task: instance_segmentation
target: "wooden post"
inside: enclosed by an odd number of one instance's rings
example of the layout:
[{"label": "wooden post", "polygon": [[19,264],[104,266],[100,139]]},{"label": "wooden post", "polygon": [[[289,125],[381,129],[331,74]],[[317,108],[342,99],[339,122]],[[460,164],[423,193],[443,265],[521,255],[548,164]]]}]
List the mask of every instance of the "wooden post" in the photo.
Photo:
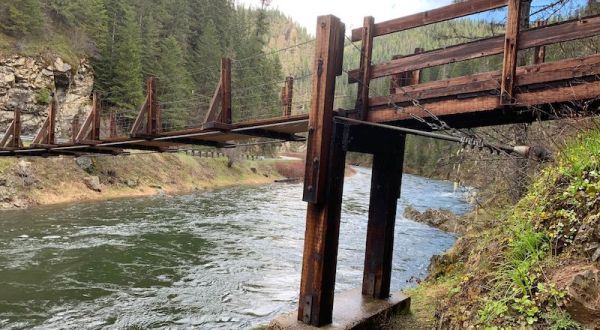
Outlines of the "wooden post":
[{"label": "wooden post", "polygon": [[227,58],[222,59],[221,71],[222,93],[221,111],[220,118],[219,122],[225,124],[232,124],[232,102],[231,79],[231,59]]},{"label": "wooden post", "polygon": [[[534,64],[541,64],[545,62],[546,53],[546,49],[545,46],[538,46],[534,48]],[[536,22],[536,27],[541,27],[547,25],[547,21],[540,21]]]},{"label": "wooden post", "polygon": [[379,299],[387,299],[390,294],[394,233],[397,205],[397,201],[400,196],[405,145],[405,135],[392,141],[386,141],[391,144],[386,150],[375,152],[373,160],[371,190],[367,234],[362,293],[367,296]]},{"label": "wooden post", "polygon": [[[415,71],[403,72],[398,74],[392,75],[390,83],[390,94],[396,94],[401,87],[411,85],[419,84],[421,80],[421,70],[413,70]],[[415,54],[423,53],[424,49],[422,48],[415,48]],[[397,55],[392,57],[392,60],[394,60],[402,57],[403,56]]]},{"label": "wooden post", "polygon": [[80,116],[76,115],[73,117],[72,124],[72,143],[75,144],[78,142],[77,139],[78,134],[80,129],[80,124],[79,117]]},{"label": "wooden post", "polygon": [[148,109],[146,130],[146,134],[150,136],[158,135],[161,131],[161,113],[160,108],[157,97],[156,88],[156,77],[150,77],[147,82],[147,99]]},{"label": "wooden post", "polygon": [[293,98],[294,78],[292,77],[287,77],[285,82],[285,86],[282,89],[282,95],[283,115],[284,117],[288,117],[292,115]]},{"label": "wooden post", "polygon": [[307,152],[304,194],[304,200],[308,202],[302,273],[298,313],[298,319],[306,324],[321,326],[332,322],[332,318],[341,208],[345,162],[345,152],[342,147],[345,126],[333,123],[333,112],[336,76],[341,73],[341,58],[343,50],[345,27],[336,16],[322,16],[318,18],[317,35],[312,85],[312,95]]},{"label": "wooden post", "polygon": [[48,128],[46,143],[52,145],[56,144],[56,123],[58,107],[58,103],[56,98],[56,94],[52,92],[52,98],[51,103],[48,120],[49,123]]},{"label": "wooden post", "polygon": [[15,109],[14,113],[14,117],[12,134],[12,138],[9,147],[18,148],[24,147],[21,138],[21,128],[22,124],[21,119],[21,113],[20,109]]},{"label": "wooden post", "polygon": [[374,27],[375,25],[373,17],[364,17],[364,24],[362,32],[362,39],[359,74],[358,81],[359,82],[357,99],[356,104],[356,108],[358,112],[359,119],[363,120],[366,119],[369,106],[369,95],[371,76],[371,70],[374,33]]},{"label": "wooden post", "polygon": [[508,16],[506,28],[503,65],[501,89],[501,105],[509,105],[514,103],[513,92],[514,92],[515,78],[517,64],[518,46],[519,32],[521,21],[521,0],[509,0],[508,9]]},{"label": "wooden post", "polygon": [[101,104],[96,92],[92,96],[92,124],[89,139],[95,141],[100,141],[101,117]]},{"label": "wooden post", "polygon": [[116,113],[112,111],[111,110],[109,122],[110,122],[110,127],[109,131],[110,131],[109,135],[112,139],[112,137],[116,137],[118,133],[117,132],[117,128]]}]

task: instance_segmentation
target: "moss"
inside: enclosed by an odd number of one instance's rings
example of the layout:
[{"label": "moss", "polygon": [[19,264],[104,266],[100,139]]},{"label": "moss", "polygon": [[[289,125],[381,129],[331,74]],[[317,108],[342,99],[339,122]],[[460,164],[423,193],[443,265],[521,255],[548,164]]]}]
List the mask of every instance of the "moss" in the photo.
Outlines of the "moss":
[{"label": "moss", "polygon": [[51,99],[51,91],[47,88],[41,88],[36,95],[36,102],[39,104],[47,105],[50,103]]}]

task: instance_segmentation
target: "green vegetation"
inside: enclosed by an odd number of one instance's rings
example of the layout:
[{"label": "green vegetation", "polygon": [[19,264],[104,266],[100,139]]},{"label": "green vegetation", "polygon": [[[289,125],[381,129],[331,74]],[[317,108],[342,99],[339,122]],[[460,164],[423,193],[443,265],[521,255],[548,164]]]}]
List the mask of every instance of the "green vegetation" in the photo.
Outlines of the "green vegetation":
[{"label": "green vegetation", "polygon": [[[417,302],[433,306],[436,311],[428,310],[429,315],[443,315],[441,322],[447,326],[469,324],[488,329],[512,329],[534,327],[557,329],[583,329],[565,310],[567,293],[553,278],[557,271],[573,264],[587,264],[592,261],[584,248],[588,243],[593,243],[595,232],[600,225],[600,131],[591,131],[575,139],[560,153],[556,166],[547,168],[531,187],[527,195],[514,207],[490,212],[473,225],[470,232],[439,262],[433,266],[431,277],[414,292]],[[422,297],[442,287],[448,288],[435,302]]]},{"label": "green vegetation", "polygon": [[45,88],[42,88],[44,89],[39,90],[36,96],[36,101],[37,103],[46,105],[50,103],[51,99],[51,93],[49,89]]}]

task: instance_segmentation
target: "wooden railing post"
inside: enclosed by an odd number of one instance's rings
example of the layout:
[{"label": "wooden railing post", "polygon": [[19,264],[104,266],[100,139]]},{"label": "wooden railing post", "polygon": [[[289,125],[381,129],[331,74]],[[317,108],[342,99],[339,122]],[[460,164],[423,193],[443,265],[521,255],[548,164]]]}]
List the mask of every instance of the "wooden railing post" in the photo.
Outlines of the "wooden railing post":
[{"label": "wooden railing post", "polygon": [[[534,57],[533,64],[541,64],[545,62],[546,53],[546,49],[545,46],[536,46],[534,49]],[[547,25],[547,21],[540,21],[536,22],[536,27],[541,27]]]},{"label": "wooden railing post", "polygon": [[22,125],[21,118],[21,113],[20,109],[15,109],[14,114],[14,123],[13,127],[11,143],[10,143],[9,147],[18,148],[23,147],[23,144],[21,138],[21,129]]},{"label": "wooden railing post", "polygon": [[509,0],[508,10],[508,14],[505,37],[503,66],[501,88],[501,105],[509,105],[514,103],[514,91],[517,62],[519,36],[519,32],[521,23],[521,0]]},{"label": "wooden railing post", "polygon": [[156,77],[150,77],[147,82],[147,92],[148,110],[146,131],[147,135],[152,136],[158,135],[162,131],[161,122],[161,113],[156,91]]},{"label": "wooden railing post", "polygon": [[117,136],[117,128],[116,113],[113,111],[111,111],[109,121],[110,124],[109,129],[109,135],[111,138]]},{"label": "wooden railing post", "polygon": [[231,59],[227,58],[222,58],[221,72],[222,92],[221,111],[220,118],[219,122],[225,124],[232,124],[232,109],[231,72]]},{"label": "wooden railing post", "polygon": [[100,140],[101,120],[101,104],[99,99],[97,93],[94,93],[92,97],[92,125],[91,132],[89,137],[91,140],[98,141]]},{"label": "wooden railing post", "polygon": [[79,116],[77,115],[76,114],[73,118],[71,125],[71,129],[72,133],[71,139],[72,143],[76,144],[78,142],[77,139],[78,134],[80,129],[80,125]]},{"label": "wooden railing post", "polygon": [[47,144],[53,145],[56,144],[56,123],[58,108],[58,104],[55,93],[52,93],[52,99],[48,118],[49,122],[48,129],[46,145]]},{"label": "wooden railing post", "polygon": [[320,326],[331,323],[332,319],[340,219],[345,161],[345,154],[341,141],[343,132],[339,125],[333,126],[333,112],[336,76],[341,74],[341,65],[343,58],[343,50],[345,27],[336,16],[320,16],[318,20],[312,83],[312,96],[308,136],[304,194],[303,199],[308,203],[298,315],[298,320],[314,326]]},{"label": "wooden railing post", "polygon": [[[407,72],[403,72],[391,76],[390,89],[390,94],[394,94],[398,93],[398,89],[403,86],[414,85],[419,84],[421,80],[421,70],[420,69]],[[422,48],[416,48],[414,54],[418,54],[423,52],[425,50]],[[403,57],[399,55],[397,55],[392,57],[392,61],[393,60]]]},{"label": "wooden railing post", "polygon": [[282,94],[283,116],[286,117],[293,115],[292,114],[293,98],[294,78],[292,77],[287,77],[285,82],[285,86],[282,89]]},{"label": "wooden railing post", "polygon": [[358,112],[359,119],[363,120],[366,119],[369,106],[369,95],[371,77],[373,44],[375,23],[373,17],[364,17],[364,24],[362,32],[362,39],[359,74],[358,81],[359,82],[357,99],[356,104],[356,108]]}]

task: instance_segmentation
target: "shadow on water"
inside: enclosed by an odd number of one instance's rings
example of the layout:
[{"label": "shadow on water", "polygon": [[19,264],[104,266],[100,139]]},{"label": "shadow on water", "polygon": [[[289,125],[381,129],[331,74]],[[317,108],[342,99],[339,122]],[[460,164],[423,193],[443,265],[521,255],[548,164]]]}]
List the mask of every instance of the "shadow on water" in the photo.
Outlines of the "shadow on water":
[{"label": "shadow on water", "polygon": [[[295,184],[233,188],[184,196],[135,199],[0,212],[0,328],[66,328],[157,328],[161,327],[244,328],[266,323],[276,315],[294,308],[298,293],[303,241],[306,204],[301,201],[302,185]],[[410,204],[421,210],[429,207],[450,209],[458,214],[469,210],[461,192],[454,193],[451,183],[405,175],[395,237],[393,290],[412,286],[410,279],[425,276],[430,257],[449,248],[455,242],[452,235],[402,218],[403,208]],[[347,179],[345,187],[336,290],[344,290],[361,286],[370,181],[370,170],[359,168],[356,175]]]}]

